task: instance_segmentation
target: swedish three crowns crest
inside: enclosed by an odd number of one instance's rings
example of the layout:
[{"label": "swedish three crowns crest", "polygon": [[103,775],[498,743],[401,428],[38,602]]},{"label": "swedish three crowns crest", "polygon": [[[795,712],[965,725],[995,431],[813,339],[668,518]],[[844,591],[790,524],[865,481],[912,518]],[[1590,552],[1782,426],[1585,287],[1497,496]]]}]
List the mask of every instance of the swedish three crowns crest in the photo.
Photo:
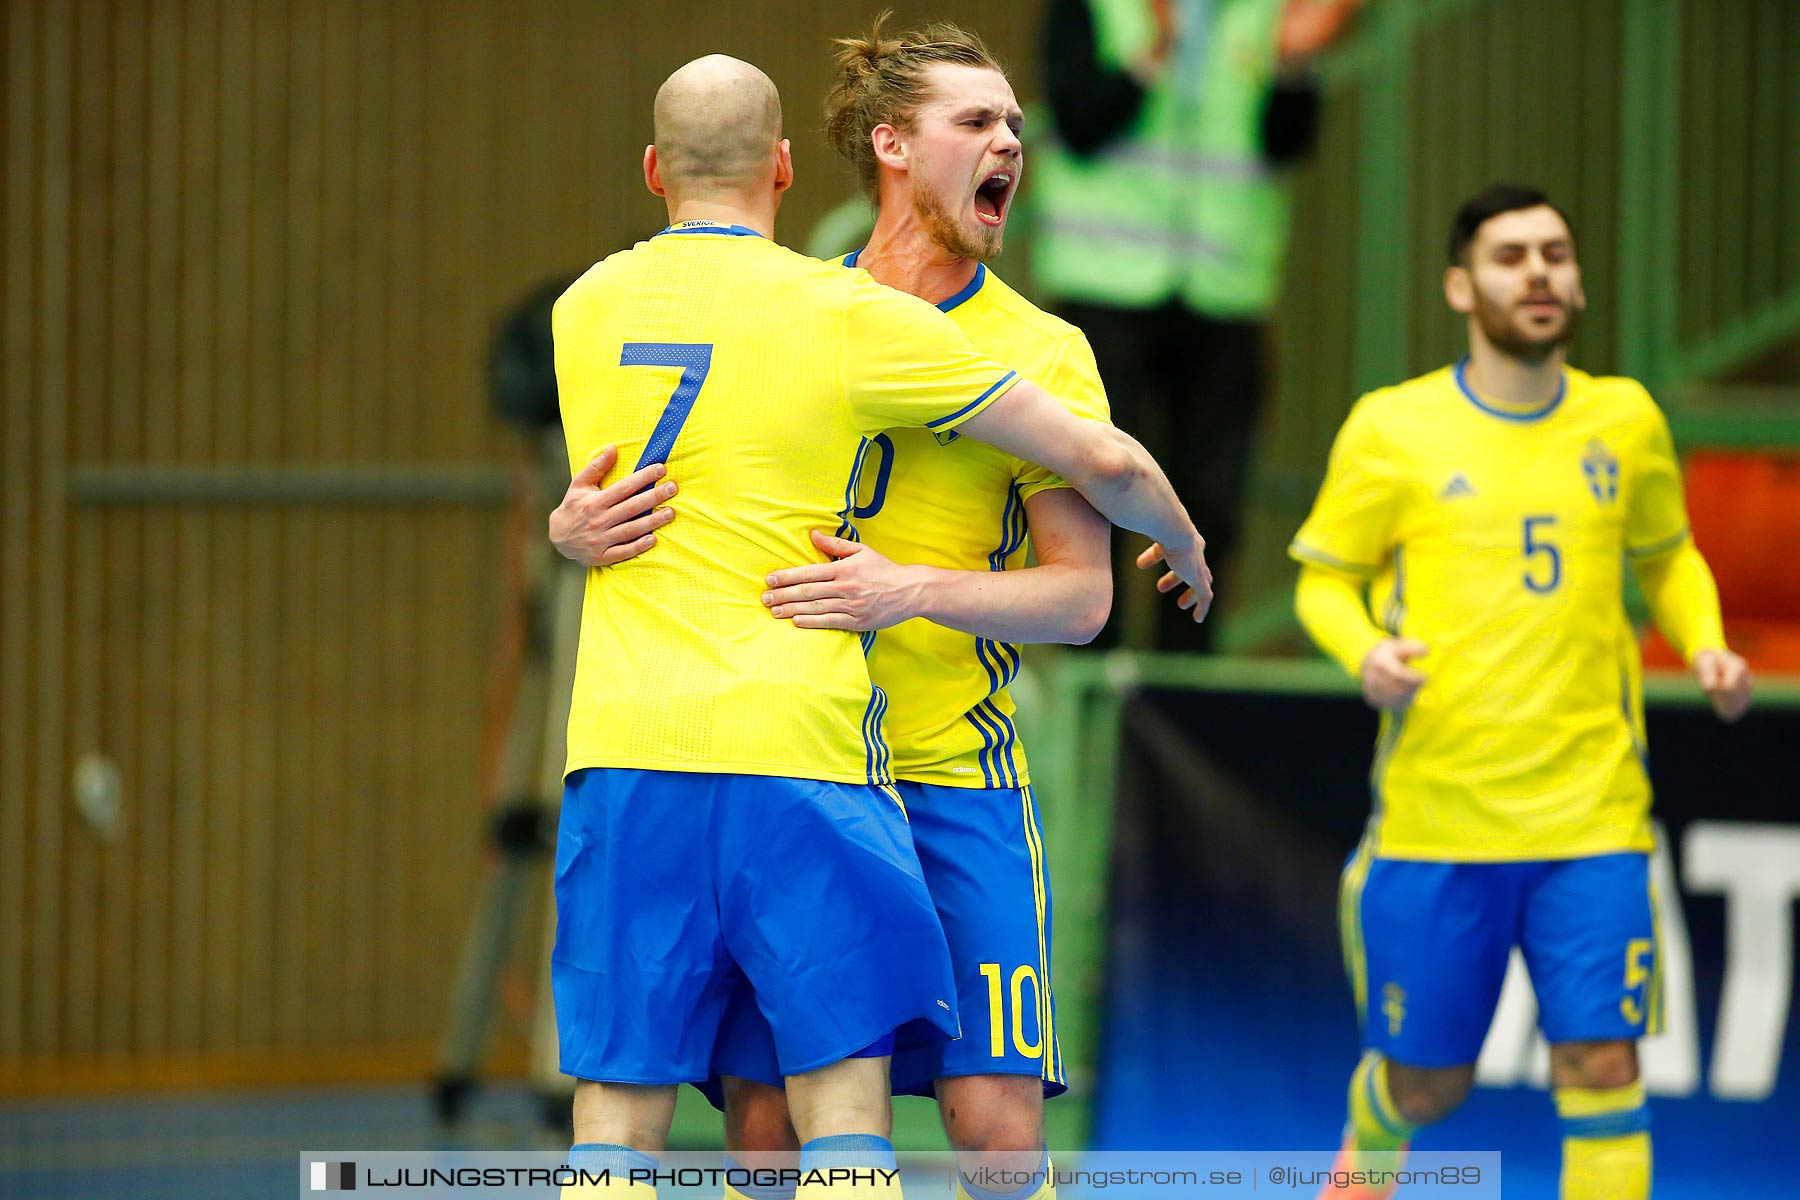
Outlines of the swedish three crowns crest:
[{"label": "swedish three crowns crest", "polygon": [[1619,477],[1619,461],[1602,440],[1596,438],[1589,441],[1580,463],[1589,488],[1597,502],[1604,504],[1617,500]]}]

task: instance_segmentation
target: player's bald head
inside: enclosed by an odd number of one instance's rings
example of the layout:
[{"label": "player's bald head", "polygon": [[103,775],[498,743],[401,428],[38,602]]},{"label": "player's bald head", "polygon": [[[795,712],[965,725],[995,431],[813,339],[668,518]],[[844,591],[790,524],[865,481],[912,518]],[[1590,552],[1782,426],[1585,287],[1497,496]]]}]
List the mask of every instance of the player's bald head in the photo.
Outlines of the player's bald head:
[{"label": "player's bald head", "polygon": [[665,183],[676,190],[739,189],[756,186],[770,169],[781,137],[782,121],[779,95],[771,79],[755,66],[730,56],[714,54],[691,61],[673,73],[658,90],[654,107],[654,140]]}]

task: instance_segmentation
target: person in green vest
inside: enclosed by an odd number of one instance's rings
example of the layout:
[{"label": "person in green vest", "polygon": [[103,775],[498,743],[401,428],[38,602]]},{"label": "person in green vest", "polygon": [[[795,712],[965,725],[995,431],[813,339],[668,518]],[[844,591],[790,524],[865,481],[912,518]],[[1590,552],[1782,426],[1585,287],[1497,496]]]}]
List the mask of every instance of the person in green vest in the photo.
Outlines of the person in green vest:
[{"label": "person in green vest", "polygon": [[[1087,333],[1114,404],[1115,421],[1150,447],[1188,504],[1217,562],[1230,557],[1237,539],[1244,472],[1265,386],[1265,328],[1276,302],[1288,232],[1288,198],[1283,169],[1308,153],[1317,124],[1320,97],[1306,66],[1348,28],[1364,0],[1050,0],[1046,31],[1046,90],[1057,131],[1033,143],[1032,277],[1060,314]],[[1159,605],[1155,643],[1166,649],[1207,649],[1212,625],[1195,626],[1170,606]]]}]

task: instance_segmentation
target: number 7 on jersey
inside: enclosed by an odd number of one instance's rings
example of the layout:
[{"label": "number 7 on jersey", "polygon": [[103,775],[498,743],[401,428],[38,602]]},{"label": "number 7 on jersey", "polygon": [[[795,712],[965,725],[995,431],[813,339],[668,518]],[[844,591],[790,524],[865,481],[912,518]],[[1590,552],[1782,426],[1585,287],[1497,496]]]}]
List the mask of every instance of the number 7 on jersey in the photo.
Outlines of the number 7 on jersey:
[{"label": "number 7 on jersey", "polygon": [[681,367],[681,376],[634,469],[639,470],[649,465],[666,462],[710,370],[713,344],[690,343],[625,342],[622,346],[620,367],[642,366]]}]

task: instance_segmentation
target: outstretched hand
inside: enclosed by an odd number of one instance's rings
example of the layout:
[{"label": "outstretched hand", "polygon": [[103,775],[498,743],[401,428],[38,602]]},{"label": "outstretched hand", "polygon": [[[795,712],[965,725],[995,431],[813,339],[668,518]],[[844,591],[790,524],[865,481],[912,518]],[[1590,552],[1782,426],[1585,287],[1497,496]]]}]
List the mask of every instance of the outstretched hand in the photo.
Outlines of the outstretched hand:
[{"label": "outstretched hand", "polygon": [[916,615],[913,605],[917,594],[914,570],[894,563],[868,546],[812,530],[811,539],[819,550],[833,557],[829,561],[776,570],[767,576],[768,589],[761,599],[775,617],[792,620],[796,627],[861,631],[884,629]]},{"label": "outstretched hand", "polygon": [[1185,582],[1189,584],[1176,599],[1178,608],[1192,611],[1195,623],[1203,622],[1213,600],[1212,573],[1204,558],[1204,539],[1196,535],[1192,551],[1173,554],[1160,543],[1153,543],[1136,558],[1136,565],[1141,569],[1150,570],[1164,563],[1169,569],[1156,582],[1157,591],[1167,594]]},{"label": "outstretched hand", "polygon": [[597,485],[617,463],[617,447],[609,444],[576,473],[557,508],[548,517],[548,535],[554,547],[565,557],[589,567],[611,566],[642,554],[656,545],[655,531],[674,519],[674,510],[656,506],[673,497],[678,489],[673,481],[659,482],[666,472],[665,464],[651,464],[603,488]]}]

